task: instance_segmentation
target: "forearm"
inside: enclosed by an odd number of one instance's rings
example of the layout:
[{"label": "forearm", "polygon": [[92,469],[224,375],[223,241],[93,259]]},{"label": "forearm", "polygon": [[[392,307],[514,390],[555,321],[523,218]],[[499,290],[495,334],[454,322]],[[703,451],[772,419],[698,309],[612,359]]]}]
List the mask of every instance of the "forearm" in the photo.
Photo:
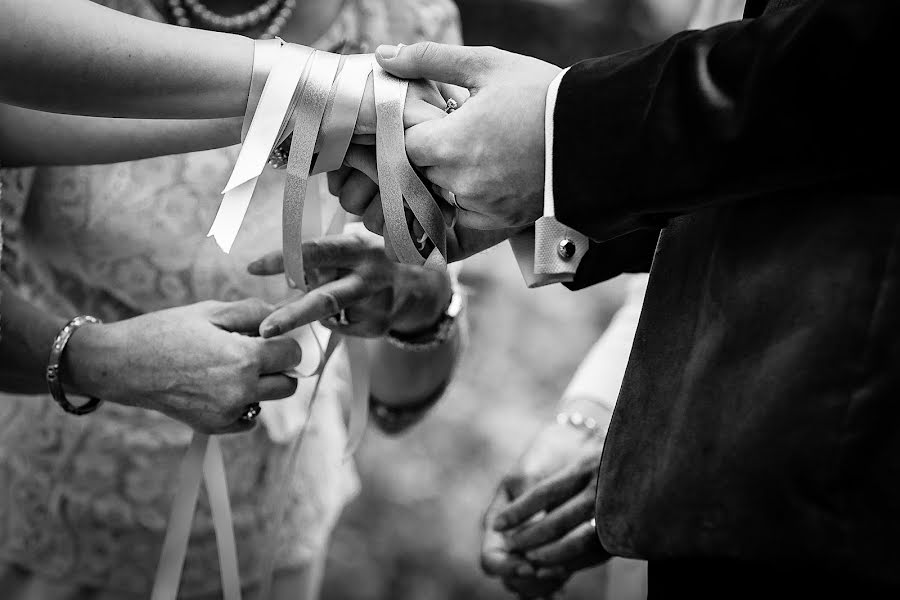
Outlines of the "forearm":
[{"label": "forearm", "polygon": [[462,323],[457,323],[451,335],[445,342],[425,351],[410,351],[399,348],[385,339],[378,339],[370,341],[370,352],[372,359],[372,372],[370,384],[370,394],[384,404],[400,408],[404,406],[420,404],[423,399],[431,397],[447,386],[451,378],[463,347]]},{"label": "forearm", "polygon": [[892,145],[900,129],[896,106],[900,98],[892,86],[883,86],[885,73],[893,72],[894,24],[900,16],[900,5],[890,0],[857,3],[834,0],[811,0],[794,8],[708,30],[683,33],[657,46],[576,64],[563,79],[555,112],[554,183],[558,218],[595,239],[608,239],[640,227],[659,225],[661,220],[716,203],[738,200],[762,192],[821,183],[864,173],[888,173],[890,156],[880,149]]},{"label": "forearm", "polygon": [[119,162],[223,147],[240,142],[242,117],[198,120],[186,119],[121,119],[101,117],[88,117],[36,111],[0,103],[0,163],[10,167],[42,165],[77,165]]},{"label": "forearm", "polygon": [[[47,394],[47,385],[45,375],[52,344],[57,335],[67,322],[68,318],[43,310],[21,297],[6,280],[0,278],[2,290],[2,305],[0,311],[2,330],[0,337],[0,390],[20,394]],[[73,335],[63,355],[60,375],[65,386],[74,391],[87,394],[91,393],[90,357],[101,350],[102,344],[97,344],[100,326],[85,326]]]},{"label": "forearm", "polygon": [[245,37],[160,24],[121,13],[84,0],[0,0],[0,95],[1,102],[47,111],[100,116],[144,118],[218,118],[243,116],[246,107],[253,56],[253,41]]}]

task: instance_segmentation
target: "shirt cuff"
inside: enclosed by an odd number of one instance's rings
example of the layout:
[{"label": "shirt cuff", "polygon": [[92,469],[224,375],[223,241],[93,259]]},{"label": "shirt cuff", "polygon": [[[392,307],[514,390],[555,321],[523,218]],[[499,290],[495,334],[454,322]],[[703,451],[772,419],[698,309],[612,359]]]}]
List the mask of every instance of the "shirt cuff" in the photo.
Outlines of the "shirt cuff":
[{"label": "shirt cuff", "polygon": [[510,241],[514,253],[528,287],[538,287],[554,283],[569,282],[573,280],[582,259],[587,252],[589,245],[588,237],[556,220],[553,179],[553,151],[554,115],[557,96],[562,79],[569,69],[560,72],[551,83],[547,90],[545,116],[545,163],[544,208],[543,216],[535,222],[535,226],[513,237]]}]

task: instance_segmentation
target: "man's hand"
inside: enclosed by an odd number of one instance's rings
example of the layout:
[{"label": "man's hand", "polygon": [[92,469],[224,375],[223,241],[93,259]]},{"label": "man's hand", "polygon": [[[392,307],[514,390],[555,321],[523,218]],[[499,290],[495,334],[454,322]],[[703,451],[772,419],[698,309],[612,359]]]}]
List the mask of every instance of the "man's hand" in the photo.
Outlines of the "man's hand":
[{"label": "man's hand", "polygon": [[554,423],[544,428],[528,449],[514,472],[505,478],[485,518],[484,544],[482,554],[482,566],[487,574],[502,577],[507,587],[526,597],[545,596],[560,588],[575,571],[604,562],[610,557],[603,549],[590,523],[595,502],[596,474],[602,450],[602,440],[567,426]]},{"label": "man's hand", "polygon": [[388,72],[405,79],[425,79],[466,87],[471,95],[464,105],[446,117],[421,123],[406,130],[406,144],[409,157],[429,181],[453,192],[460,210],[459,223],[466,227],[480,229],[500,229],[528,226],[541,216],[544,181],[544,130],[546,95],[550,83],[560,71],[558,67],[540,60],[491,48],[473,48],[425,42],[403,47],[381,46],[375,51],[378,62]]},{"label": "man's hand", "polygon": [[289,397],[296,390],[296,380],[281,373],[299,364],[301,357],[299,345],[290,338],[261,339],[255,336],[260,323],[273,309],[257,298],[229,303],[210,301],[151,313],[110,324],[84,327],[73,337],[66,352],[68,367],[78,391],[107,401],[159,411],[204,433],[227,433],[248,430],[255,425],[240,418],[250,404]]},{"label": "man's hand", "polygon": [[[384,251],[383,240],[371,235],[345,234],[326,237],[303,243],[304,262],[311,290],[277,309],[261,323],[261,332],[264,337],[271,337],[309,323],[325,319],[323,325],[345,334],[363,337],[380,337],[390,330],[402,333],[413,333],[428,329],[438,321],[449,303],[452,294],[449,277],[446,273],[398,263],[389,259]],[[254,275],[272,275],[282,273],[284,269],[282,252],[277,251],[251,263],[247,268]],[[344,310],[346,324],[326,318],[337,314]]]},{"label": "man's hand", "polygon": [[[354,144],[349,147],[343,168],[328,174],[329,191],[339,199],[341,205],[347,212],[359,216],[367,229],[379,235],[384,235],[384,217],[378,184],[377,165],[374,148],[369,146]],[[496,245],[518,232],[522,228],[512,228],[493,230],[472,229],[454,221],[455,211],[447,203],[442,201],[441,206],[445,211],[445,220],[448,224],[447,235],[447,261],[452,262],[462,260]],[[412,219],[411,212],[407,211],[410,226],[415,238],[419,239],[424,232],[420,224]]]}]

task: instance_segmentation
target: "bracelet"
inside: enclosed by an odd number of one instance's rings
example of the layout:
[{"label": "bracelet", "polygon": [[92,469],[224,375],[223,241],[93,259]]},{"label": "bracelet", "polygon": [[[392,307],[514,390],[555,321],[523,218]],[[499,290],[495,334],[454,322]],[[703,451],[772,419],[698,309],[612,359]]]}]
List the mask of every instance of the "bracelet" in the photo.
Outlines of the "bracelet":
[{"label": "bracelet", "polygon": [[370,394],[369,399],[370,414],[378,427],[383,431],[389,434],[398,434],[421,420],[424,416],[437,402],[445,392],[451,378],[449,376],[446,381],[420,401],[414,404],[401,407],[392,406],[387,404]]},{"label": "bracelet", "polygon": [[604,435],[599,424],[594,418],[585,416],[578,412],[562,412],[557,415],[556,420],[558,424],[571,426],[584,432],[591,436],[601,437]]},{"label": "bracelet", "polygon": [[386,336],[387,341],[392,345],[402,350],[412,352],[425,352],[430,351],[446,343],[457,330],[458,317],[462,310],[464,301],[462,293],[454,285],[449,304],[442,314],[437,324],[424,333],[406,335],[391,331]]},{"label": "bracelet", "polygon": [[72,335],[82,326],[86,324],[102,324],[100,320],[92,316],[85,315],[75,317],[60,330],[52,344],[46,371],[46,379],[50,394],[63,410],[74,415],[84,415],[95,411],[103,401],[96,398],[90,398],[88,402],[80,406],[76,406],[70,403],[66,397],[59,377],[61,360],[63,352]]}]

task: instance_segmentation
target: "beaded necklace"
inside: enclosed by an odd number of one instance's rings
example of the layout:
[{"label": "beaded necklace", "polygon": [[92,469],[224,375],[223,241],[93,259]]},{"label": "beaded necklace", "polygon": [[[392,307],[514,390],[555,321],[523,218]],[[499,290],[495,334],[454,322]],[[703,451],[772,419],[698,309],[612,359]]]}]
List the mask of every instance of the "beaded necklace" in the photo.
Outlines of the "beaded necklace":
[{"label": "beaded necklace", "polygon": [[188,27],[197,26],[204,29],[233,33],[240,33],[258,26],[271,17],[271,20],[259,39],[271,39],[279,35],[284,27],[290,19],[296,6],[296,0],[265,0],[253,9],[235,15],[225,16],[211,10],[199,0],[168,0],[168,6],[173,22],[179,26]]}]

